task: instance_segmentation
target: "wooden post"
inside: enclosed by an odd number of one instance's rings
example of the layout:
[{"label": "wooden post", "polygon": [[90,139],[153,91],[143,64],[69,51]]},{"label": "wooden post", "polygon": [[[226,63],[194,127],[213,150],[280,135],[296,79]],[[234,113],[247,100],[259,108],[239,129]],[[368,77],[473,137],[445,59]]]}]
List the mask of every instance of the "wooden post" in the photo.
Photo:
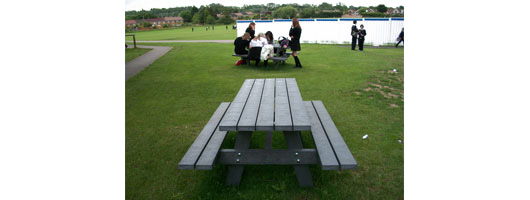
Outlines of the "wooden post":
[{"label": "wooden post", "polygon": [[134,47],[134,48],[138,48],[136,46],[136,43],[135,34],[128,34],[125,36],[132,36],[133,37]]},{"label": "wooden post", "polygon": [[136,48],[136,45],[135,34],[133,34],[134,48]]}]

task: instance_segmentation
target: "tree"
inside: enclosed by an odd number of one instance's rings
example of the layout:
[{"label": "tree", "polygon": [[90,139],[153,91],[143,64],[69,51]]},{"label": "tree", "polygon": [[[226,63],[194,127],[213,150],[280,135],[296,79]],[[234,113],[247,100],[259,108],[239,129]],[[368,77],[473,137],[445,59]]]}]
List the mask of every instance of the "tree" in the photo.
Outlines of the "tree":
[{"label": "tree", "polygon": [[197,7],[195,6],[194,5],[191,9],[192,16],[193,15],[194,15],[199,11]]},{"label": "tree", "polygon": [[404,8],[404,6],[399,6],[399,9],[403,10]]},{"label": "tree", "polygon": [[226,25],[233,23],[235,21],[229,16],[231,15],[226,15],[224,16],[217,21],[220,23],[222,23]]},{"label": "tree", "polygon": [[200,22],[200,18],[199,13],[196,13],[192,18],[192,23],[195,24],[199,24]]},{"label": "tree", "polygon": [[274,12],[273,13],[273,17],[275,18],[279,18],[290,19],[296,17],[297,11],[296,9],[291,6],[288,6],[279,8]]},{"label": "tree", "polygon": [[318,6],[319,9],[324,10],[329,10],[333,9],[333,6],[331,4],[324,2]]},{"label": "tree", "polygon": [[183,11],[178,15],[183,18],[184,22],[191,22],[192,20],[192,16],[193,18],[192,12],[188,10],[184,10],[186,11]]},{"label": "tree", "polygon": [[206,23],[209,24],[214,24],[215,22],[215,20],[213,16],[209,15],[208,15],[206,19]]},{"label": "tree", "polygon": [[389,9],[383,4],[379,4],[376,8],[378,12],[383,13],[384,13]]},{"label": "tree", "polygon": [[300,14],[300,17],[305,18],[311,18],[316,16],[316,12],[314,8],[313,8],[307,7],[309,8],[304,8]]}]

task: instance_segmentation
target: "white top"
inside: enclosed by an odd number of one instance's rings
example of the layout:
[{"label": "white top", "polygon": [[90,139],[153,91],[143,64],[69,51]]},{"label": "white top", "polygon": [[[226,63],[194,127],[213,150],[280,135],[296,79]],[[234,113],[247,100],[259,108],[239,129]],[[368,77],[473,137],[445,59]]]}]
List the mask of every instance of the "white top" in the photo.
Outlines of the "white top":
[{"label": "white top", "polygon": [[250,42],[250,47],[262,47],[267,44],[268,44],[267,40],[265,38],[261,38],[261,37],[257,40],[252,39]]}]

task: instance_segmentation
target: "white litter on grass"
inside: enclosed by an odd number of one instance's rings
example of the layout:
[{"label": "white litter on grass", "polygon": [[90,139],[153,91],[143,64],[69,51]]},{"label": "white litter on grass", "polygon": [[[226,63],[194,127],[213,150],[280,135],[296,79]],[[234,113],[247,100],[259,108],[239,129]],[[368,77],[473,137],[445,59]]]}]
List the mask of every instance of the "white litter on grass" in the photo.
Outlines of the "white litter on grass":
[{"label": "white litter on grass", "polygon": [[398,140],[398,141],[401,145],[402,141],[402,140]]},{"label": "white litter on grass", "polygon": [[397,69],[393,69],[394,72],[397,72]]},{"label": "white litter on grass", "polygon": [[366,134],[361,138],[363,139],[367,139],[368,137],[368,135]]}]

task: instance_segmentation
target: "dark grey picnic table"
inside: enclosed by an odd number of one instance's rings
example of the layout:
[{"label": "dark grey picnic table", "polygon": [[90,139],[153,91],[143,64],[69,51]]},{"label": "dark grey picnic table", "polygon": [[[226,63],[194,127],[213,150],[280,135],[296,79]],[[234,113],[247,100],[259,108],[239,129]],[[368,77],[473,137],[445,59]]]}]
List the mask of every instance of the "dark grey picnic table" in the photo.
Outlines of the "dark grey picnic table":
[{"label": "dark grey picnic table", "polygon": [[[292,78],[278,78],[276,79],[247,79],[232,102],[223,102],[219,107],[203,130],[189,149],[179,164],[179,169],[195,169],[212,170],[214,162],[221,164],[228,165],[227,185],[239,185],[245,165],[293,165],[300,187],[313,187],[311,174],[309,170],[308,164],[320,164],[323,170],[355,169],[357,164],[351,153],[321,101],[303,101],[296,80]],[[266,131],[265,149],[249,149],[251,135],[256,131]],[[288,148],[284,149],[272,149],[272,131],[282,131]],[[228,131],[237,131],[234,149],[219,149]],[[310,131],[315,142],[316,149],[303,148],[301,136],[301,131]]]}]

